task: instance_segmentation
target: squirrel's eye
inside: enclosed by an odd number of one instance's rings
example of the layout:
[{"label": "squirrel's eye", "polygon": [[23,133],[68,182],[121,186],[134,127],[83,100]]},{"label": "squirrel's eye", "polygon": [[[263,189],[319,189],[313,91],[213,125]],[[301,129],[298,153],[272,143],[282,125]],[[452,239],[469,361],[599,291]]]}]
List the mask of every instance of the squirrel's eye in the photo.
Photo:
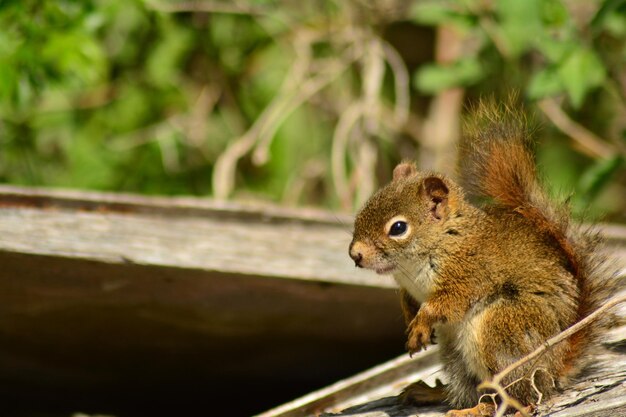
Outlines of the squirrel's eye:
[{"label": "squirrel's eye", "polygon": [[394,223],[390,227],[389,231],[389,235],[392,236],[400,236],[407,232],[407,223],[403,221],[398,221]]}]

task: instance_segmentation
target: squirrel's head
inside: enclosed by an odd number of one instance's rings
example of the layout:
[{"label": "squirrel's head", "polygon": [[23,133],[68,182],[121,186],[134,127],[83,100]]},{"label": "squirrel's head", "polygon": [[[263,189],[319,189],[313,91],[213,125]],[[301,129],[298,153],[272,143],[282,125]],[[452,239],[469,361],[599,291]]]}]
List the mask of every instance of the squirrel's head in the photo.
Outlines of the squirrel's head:
[{"label": "squirrel's head", "polygon": [[371,197],[357,215],[355,220],[353,238],[349,248],[350,256],[358,267],[372,269],[381,274],[394,272],[403,261],[427,256],[445,236],[458,233],[454,228],[452,219],[458,217],[460,206],[463,200],[463,193],[456,184],[441,174],[418,172],[414,163],[403,162],[394,169],[392,182],[379,190]]}]

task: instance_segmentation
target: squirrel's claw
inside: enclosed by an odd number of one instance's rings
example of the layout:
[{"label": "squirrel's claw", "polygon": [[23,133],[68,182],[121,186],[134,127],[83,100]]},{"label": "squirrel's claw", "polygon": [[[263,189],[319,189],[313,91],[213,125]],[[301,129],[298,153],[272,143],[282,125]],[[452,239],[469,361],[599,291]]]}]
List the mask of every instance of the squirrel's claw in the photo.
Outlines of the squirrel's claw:
[{"label": "squirrel's claw", "polygon": [[426,350],[426,346],[431,343],[433,332],[433,330],[414,320],[409,327],[409,334],[408,339],[406,344],[406,348],[412,358],[412,354],[416,353],[422,350],[422,349]]},{"label": "squirrel's claw", "polygon": [[476,406],[472,408],[459,410],[451,410],[446,413],[445,417],[490,417],[494,415],[496,411],[496,407],[492,404],[486,403],[481,403]]}]

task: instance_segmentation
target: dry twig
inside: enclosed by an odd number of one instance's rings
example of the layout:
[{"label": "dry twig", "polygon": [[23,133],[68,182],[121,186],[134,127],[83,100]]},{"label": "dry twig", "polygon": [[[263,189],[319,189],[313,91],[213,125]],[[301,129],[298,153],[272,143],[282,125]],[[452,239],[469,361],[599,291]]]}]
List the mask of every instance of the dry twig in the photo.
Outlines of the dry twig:
[{"label": "dry twig", "polygon": [[538,106],[556,127],[571,138],[582,152],[594,158],[610,158],[615,152],[614,148],[589,130],[572,120],[562,109],[558,103],[554,98],[546,98],[538,102]]}]

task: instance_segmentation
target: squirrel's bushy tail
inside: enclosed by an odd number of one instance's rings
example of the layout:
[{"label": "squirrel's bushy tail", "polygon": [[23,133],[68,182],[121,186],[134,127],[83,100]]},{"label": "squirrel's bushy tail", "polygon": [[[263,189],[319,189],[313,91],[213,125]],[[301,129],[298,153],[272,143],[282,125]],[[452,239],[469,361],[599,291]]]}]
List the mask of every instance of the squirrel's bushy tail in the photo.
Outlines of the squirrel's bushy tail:
[{"label": "squirrel's bushy tail", "polygon": [[557,240],[571,261],[574,269],[578,269],[574,248],[567,238],[569,226],[569,214],[566,206],[554,204],[547,196],[537,180],[536,167],[531,149],[531,131],[524,112],[514,109],[517,96],[513,95],[505,103],[499,103],[493,99],[483,99],[471,110],[464,127],[464,137],[461,145],[460,160],[461,178],[465,180],[464,187],[471,196],[487,199],[500,206],[519,213],[531,221],[541,230],[546,232]]},{"label": "squirrel's bushy tail", "polygon": [[[506,103],[498,103],[493,99],[482,100],[470,110],[470,114],[464,126],[464,137],[461,143],[460,156],[461,177],[465,182],[464,187],[470,196],[485,199],[490,203],[524,216],[551,239],[563,252],[568,262],[567,268],[576,279],[578,288],[577,322],[601,306],[610,294],[612,277],[605,260],[598,249],[601,241],[596,233],[571,225],[568,204],[556,204],[548,196],[537,179],[536,166],[531,148],[531,129],[524,112],[517,109],[517,96],[512,96]],[[600,323],[595,323],[576,333],[566,341],[564,368],[559,372],[564,379],[574,375],[586,364],[581,359],[589,356],[587,351],[595,346],[597,337],[602,327]]]}]

